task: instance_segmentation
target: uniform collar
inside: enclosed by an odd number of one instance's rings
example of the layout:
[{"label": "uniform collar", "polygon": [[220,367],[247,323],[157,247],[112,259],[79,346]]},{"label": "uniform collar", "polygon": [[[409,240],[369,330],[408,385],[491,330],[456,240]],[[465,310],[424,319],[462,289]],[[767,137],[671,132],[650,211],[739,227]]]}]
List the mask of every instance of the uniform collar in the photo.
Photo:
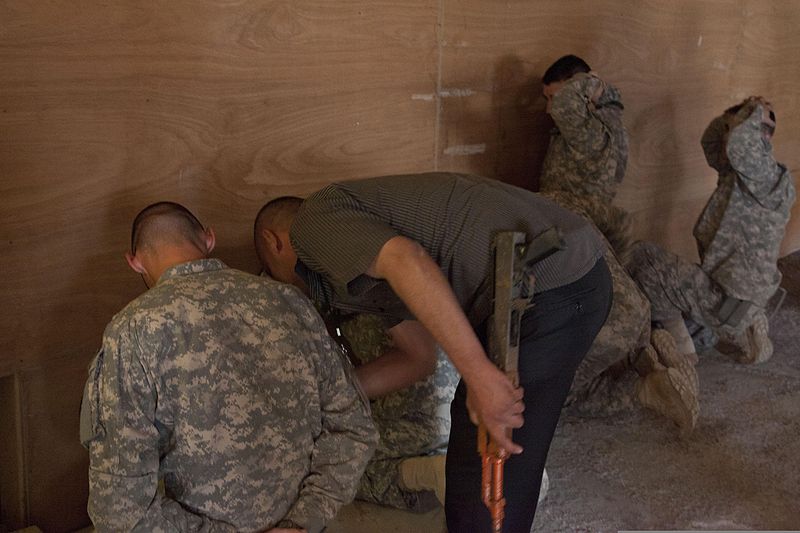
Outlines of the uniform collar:
[{"label": "uniform collar", "polygon": [[221,260],[214,258],[206,258],[178,264],[167,269],[158,280],[157,285],[169,279],[198,273],[225,269],[228,268]]}]

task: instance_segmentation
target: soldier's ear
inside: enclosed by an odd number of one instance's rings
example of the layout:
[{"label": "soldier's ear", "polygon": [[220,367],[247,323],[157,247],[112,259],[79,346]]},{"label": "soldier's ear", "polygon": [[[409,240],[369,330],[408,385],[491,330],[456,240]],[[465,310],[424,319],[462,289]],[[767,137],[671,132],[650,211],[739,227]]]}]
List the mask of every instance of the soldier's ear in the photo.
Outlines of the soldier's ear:
[{"label": "soldier's ear", "polygon": [[142,264],[140,259],[136,255],[126,252],[125,257],[126,261],[131,269],[138,273],[142,275],[146,274],[146,269]]},{"label": "soldier's ear", "polygon": [[213,228],[209,227],[204,231],[204,240],[206,247],[206,255],[208,255],[214,250],[216,241],[215,234]]},{"label": "soldier's ear", "polygon": [[266,250],[273,256],[277,254],[282,247],[281,240],[277,233],[272,230],[268,228],[264,228],[261,233],[261,237]]}]

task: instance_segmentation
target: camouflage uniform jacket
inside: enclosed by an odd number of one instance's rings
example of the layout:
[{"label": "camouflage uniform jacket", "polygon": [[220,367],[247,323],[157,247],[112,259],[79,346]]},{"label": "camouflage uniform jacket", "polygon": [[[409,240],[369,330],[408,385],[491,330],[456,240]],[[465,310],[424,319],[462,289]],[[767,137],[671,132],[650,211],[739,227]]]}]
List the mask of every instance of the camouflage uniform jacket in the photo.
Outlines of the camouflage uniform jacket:
[{"label": "camouflage uniform jacket", "polygon": [[[550,113],[556,126],[552,133],[540,180],[541,192],[562,191],[583,197],[588,197],[600,204],[610,204],[624,176],[628,157],[628,141],[622,118],[623,107],[619,91],[596,77],[585,74],[577,74],[565,83],[561,90],[553,96]],[[604,88],[596,103],[592,103],[592,96],[602,85]]]},{"label": "camouflage uniform jacket", "polygon": [[793,178],[785,166],[775,161],[770,142],[763,137],[761,127],[764,107],[755,103],[749,103],[742,107],[736,116],[729,114],[714,119],[704,133],[701,142],[708,163],[719,172],[718,184],[702,213],[693,231],[697,242],[702,269],[731,296],[764,306],[780,284],[781,275],[777,267],[780,246],[796,194]]},{"label": "camouflage uniform jacket", "polygon": [[263,279],[229,268],[215,258],[179,264],[167,270],[156,285],[124,308],[105,329],[102,349],[91,365],[82,411],[82,441],[90,449],[89,513],[98,531],[261,531],[287,520],[314,532],[320,531],[341,505],[351,500],[377,439],[368,409],[359,397],[317,312],[294,287]]}]

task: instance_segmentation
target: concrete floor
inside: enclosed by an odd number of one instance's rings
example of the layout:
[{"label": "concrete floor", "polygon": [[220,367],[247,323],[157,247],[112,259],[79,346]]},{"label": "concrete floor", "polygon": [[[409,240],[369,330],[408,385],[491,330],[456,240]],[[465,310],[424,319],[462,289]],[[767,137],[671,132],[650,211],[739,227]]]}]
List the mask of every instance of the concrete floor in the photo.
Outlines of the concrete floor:
[{"label": "concrete floor", "polygon": [[[756,366],[741,365],[719,352],[702,355],[698,368],[701,381],[701,413],[698,428],[690,437],[682,439],[667,421],[635,407],[608,418],[586,418],[568,411],[563,415],[548,461],[551,488],[535,519],[534,532],[614,532],[621,530],[800,530],[800,252],[781,261],[785,287],[789,292],[783,307],[771,321],[771,335],[776,352],[770,361]],[[327,530],[332,533],[438,533],[444,530],[442,509],[417,515],[357,502],[345,507]]]}]

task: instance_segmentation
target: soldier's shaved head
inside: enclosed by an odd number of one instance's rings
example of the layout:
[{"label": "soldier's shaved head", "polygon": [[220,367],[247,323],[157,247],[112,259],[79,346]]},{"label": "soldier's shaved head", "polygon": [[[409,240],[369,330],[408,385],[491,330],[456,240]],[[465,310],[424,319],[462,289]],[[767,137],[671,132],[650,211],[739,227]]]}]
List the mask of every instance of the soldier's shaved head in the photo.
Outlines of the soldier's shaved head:
[{"label": "soldier's shaved head", "polygon": [[264,205],[259,211],[254,222],[254,243],[259,257],[262,258],[263,239],[261,238],[262,234],[265,229],[285,231],[289,230],[294,219],[303,201],[301,198],[292,196],[283,196],[272,200]]},{"label": "soldier's shaved head", "polygon": [[292,196],[283,196],[272,200],[264,205],[257,214],[254,224],[254,235],[257,237],[261,230],[266,228],[275,229],[288,230],[290,227],[303,201],[301,198]]},{"label": "soldier's shaved head", "polygon": [[143,209],[135,218],[132,226],[131,239],[131,253],[135,254],[140,250],[152,250],[159,245],[185,246],[189,244],[201,251],[206,251],[204,233],[205,229],[198,219],[187,209],[182,205],[172,202],[163,201],[152,204]]},{"label": "soldier's shaved head", "polygon": [[292,246],[289,232],[303,201],[300,197],[284,196],[275,199],[264,205],[259,211],[254,222],[254,243],[257,255],[264,271],[277,280],[303,287],[295,271],[295,266],[297,258]]}]

